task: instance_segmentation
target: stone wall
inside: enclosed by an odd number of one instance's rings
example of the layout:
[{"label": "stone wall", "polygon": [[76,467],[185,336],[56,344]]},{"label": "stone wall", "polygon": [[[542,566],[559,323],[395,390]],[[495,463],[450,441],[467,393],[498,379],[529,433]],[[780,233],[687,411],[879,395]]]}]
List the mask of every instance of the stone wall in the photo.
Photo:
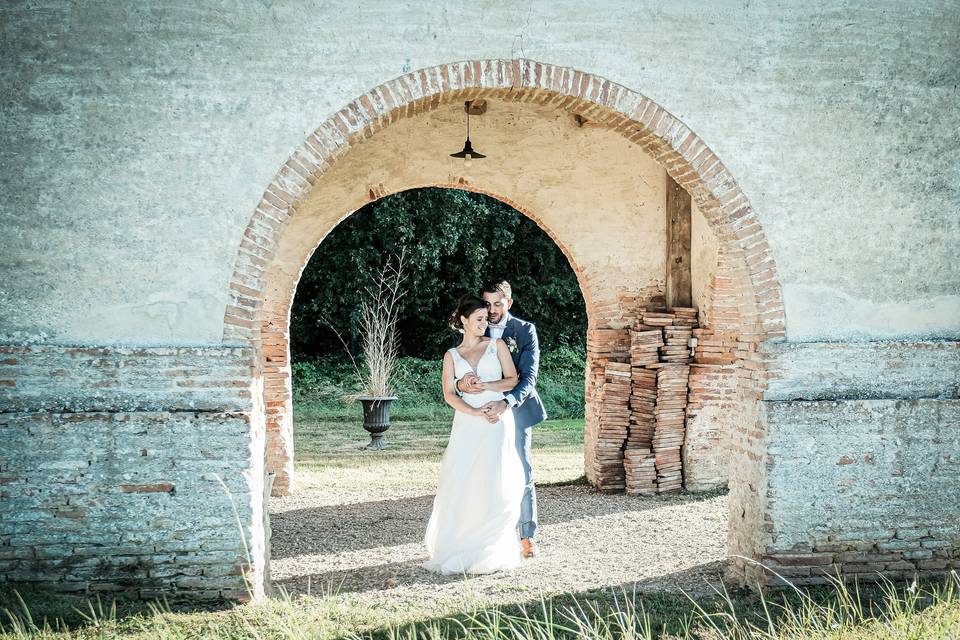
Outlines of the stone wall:
[{"label": "stone wall", "polygon": [[[772,526],[770,544],[762,560],[769,569],[797,584],[821,583],[840,569],[848,578],[875,579],[879,573],[891,578],[910,578],[917,573],[940,574],[960,567],[960,521],[956,509],[960,480],[960,400],[906,399],[898,400],[832,400],[766,403],[768,420],[768,520]],[[783,584],[776,575],[768,576],[769,584]]]},{"label": "stone wall", "polygon": [[0,377],[15,384],[0,386],[0,572],[0,584],[11,581],[76,592],[111,591],[142,598],[245,599],[263,592],[258,578],[265,570],[263,543],[263,413],[252,377],[252,352],[248,349],[181,348],[159,349],[60,348],[42,347],[1,348]]},{"label": "stone wall", "polygon": [[0,345],[0,406],[3,412],[58,411],[76,412],[91,411],[250,411],[253,406],[251,382],[257,366],[252,348],[183,348],[66,347],[51,345]]},{"label": "stone wall", "polygon": [[892,578],[909,578],[918,573],[935,575],[960,567],[960,522],[956,497],[960,492],[960,408],[957,382],[960,378],[960,342],[924,342],[918,343],[806,344],[766,345],[771,379],[764,404],[767,421],[765,472],[766,476],[765,539],[762,557],[766,572],[754,564],[748,572],[755,581],[782,586],[781,576],[797,584],[823,583],[840,569],[847,578],[876,579],[879,573]]}]

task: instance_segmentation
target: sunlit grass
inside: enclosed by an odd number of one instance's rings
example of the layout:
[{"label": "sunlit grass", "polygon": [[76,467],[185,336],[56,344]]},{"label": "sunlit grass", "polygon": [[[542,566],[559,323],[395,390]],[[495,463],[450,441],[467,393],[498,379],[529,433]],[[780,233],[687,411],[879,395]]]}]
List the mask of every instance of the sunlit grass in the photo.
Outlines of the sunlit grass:
[{"label": "sunlit grass", "polygon": [[[360,405],[348,398],[362,391],[353,364],[342,354],[329,354],[313,360],[292,363],[294,396],[300,418],[324,420],[349,419],[360,416]],[[424,359],[412,357],[402,357],[397,360],[393,384],[398,399],[391,407],[392,416],[399,421],[422,420],[445,420],[451,415],[451,410],[444,401],[441,392],[439,359]],[[537,382],[537,390],[550,415],[555,418],[582,418],[584,407],[584,377],[585,355],[582,347],[559,347],[552,348],[542,354]]]},{"label": "sunlit grass", "polygon": [[[297,464],[306,465],[317,463],[353,466],[379,459],[392,459],[430,455],[441,456],[449,437],[453,414],[452,410],[438,418],[410,420],[392,420],[390,428],[385,434],[389,448],[382,452],[364,450],[371,437],[362,429],[362,416],[358,414],[351,417],[333,419],[313,416],[310,403],[298,403],[294,408],[295,460]],[[534,448],[546,451],[582,451],[584,419],[580,418],[550,420],[532,427]]]},{"label": "sunlit grass", "polygon": [[682,595],[636,593],[625,587],[552,597],[535,597],[521,606],[472,608],[469,596],[461,598],[457,615],[401,622],[380,628],[371,612],[346,606],[330,592],[292,598],[284,593],[265,602],[214,611],[178,612],[165,603],[154,603],[136,612],[121,614],[114,606],[62,597],[60,607],[76,607],[68,616],[52,617],[50,609],[43,617],[31,612],[25,601],[4,596],[4,638],[154,638],[174,640],[193,638],[247,639],[260,638],[461,638],[481,640],[665,638],[716,640],[895,640],[921,639],[952,640],[960,636],[960,580],[955,573],[943,581],[899,587],[884,581],[877,587],[862,588],[835,581],[831,587],[813,590],[790,590],[763,596],[741,591],[732,593],[718,587],[713,598],[696,600]]},{"label": "sunlit grass", "polygon": [[[298,491],[323,491],[336,486],[339,500],[350,500],[350,487],[358,487],[358,495],[378,491],[384,497],[397,494],[430,493],[435,492],[441,457],[449,439],[452,414],[443,419],[407,421],[393,421],[386,435],[388,448],[378,451],[365,450],[370,437],[362,428],[362,418],[333,420],[307,417],[310,411],[295,412],[296,422],[294,429],[296,477]],[[547,420],[533,428],[533,454],[534,476],[539,484],[569,483],[583,477],[583,419]]]}]

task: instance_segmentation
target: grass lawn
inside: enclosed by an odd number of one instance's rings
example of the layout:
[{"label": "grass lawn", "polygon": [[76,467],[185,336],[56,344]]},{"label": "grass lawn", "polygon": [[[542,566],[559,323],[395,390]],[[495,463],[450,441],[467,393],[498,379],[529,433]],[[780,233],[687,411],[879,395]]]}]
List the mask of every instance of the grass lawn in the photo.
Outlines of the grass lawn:
[{"label": "grass lawn", "polygon": [[[532,592],[506,606],[479,605],[468,598],[442,606],[455,614],[432,614],[429,609],[394,609],[386,601],[379,607],[355,593],[281,597],[262,603],[207,609],[177,608],[161,603],[117,603],[33,592],[24,592],[24,603],[11,589],[0,589],[0,638],[331,638],[335,637],[432,638],[455,637],[492,639],[605,638],[799,639],[860,640],[887,638],[953,640],[960,637],[960,606],[955,575],[951,582],[923,584],[913,591],[825,589],[776,592],[766,601],[753,592],[734,590],[728,596],[698,597],[696,602],[679,593],[634,593],[619,585],[543,598]],[[380,495],[413,495],[433,491],[436,472],[449,432],[449,416],[395,421],[388,433],[389,449],[375,453],[362,448],[370,439],[360,426],[359,415],[337,419],[312,413],[309,405],[298,406],[295,439],[298,492],[316,492],[331,504],[363,501],[373,491]],[[583,419],[551,420],[534,428],[534,474],[539,486],[582,483]]]},{"label": "grass lawn", "polygon": [[[298,407],[294,436],[296,481],[298,490],[317,491],[328,489],[338,493],[330,497],[331,501],[352,501],[353,487],[359,487],[358,498],[374,489],[381,491],[383,496],[420,491],[431,494],[435,489],[435,477],[451,429],[452,411],[443,418],[395,419],[386,433],[388,447],[381,451],[371,451],[364,449],[371,437],[362,429],[362,418],[359,412],[350,417],[331,419],[322,414],[316,416],[308,405]],[[533,453],[534,475],[538,485],[577,482],[583,482],[583,419],[549,420],[533,428]]]}]

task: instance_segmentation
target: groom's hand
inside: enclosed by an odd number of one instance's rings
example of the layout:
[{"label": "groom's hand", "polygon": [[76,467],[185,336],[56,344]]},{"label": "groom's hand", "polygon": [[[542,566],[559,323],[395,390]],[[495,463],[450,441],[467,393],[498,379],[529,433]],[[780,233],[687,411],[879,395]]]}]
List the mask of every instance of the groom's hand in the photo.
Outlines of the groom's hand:
[{"label": "groom's hand", "polygon": [[506,411],[509,405],[505,400],[499,400],[497,401],[492,401],[484,404],[482,408],[487,415],[491,415],[498,419],[500,415]]}]

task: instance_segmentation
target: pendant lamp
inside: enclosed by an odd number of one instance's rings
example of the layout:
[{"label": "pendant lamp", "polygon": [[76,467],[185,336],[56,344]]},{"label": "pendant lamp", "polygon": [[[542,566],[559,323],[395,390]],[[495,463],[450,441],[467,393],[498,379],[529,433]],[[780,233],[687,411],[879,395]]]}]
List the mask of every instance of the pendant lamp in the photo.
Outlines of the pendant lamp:
[{"label": "pendant lamp", "polygon": [[472,146],[470,138],[470,119],[471,101],[466,101],[467,123],[467,134],[463,149],[458,152],[450,154],[451,157],[462,158],[464,159],[464,166],[470,168],[472,159],[478,159],[485,158],[486,156],[475,151]]}]

